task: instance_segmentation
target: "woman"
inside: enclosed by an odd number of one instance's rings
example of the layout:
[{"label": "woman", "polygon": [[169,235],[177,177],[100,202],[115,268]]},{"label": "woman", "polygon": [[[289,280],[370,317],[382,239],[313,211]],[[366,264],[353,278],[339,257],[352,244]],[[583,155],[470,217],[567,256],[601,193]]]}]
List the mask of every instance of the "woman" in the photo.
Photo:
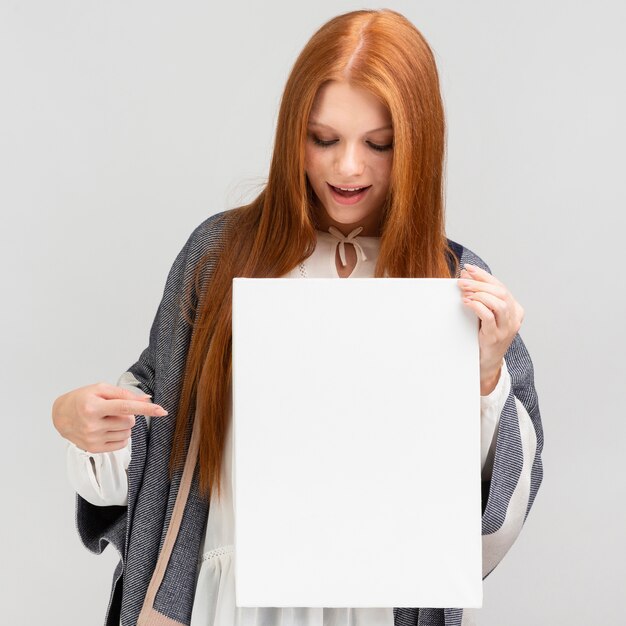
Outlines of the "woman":
[{"label": "woman", "polygon": [[519,533],[541,482],[543,437],[531,360],[518,332],[524,310],[476,254],[445,237],[443,197],[444,117],[436,66],[428,43],[407,19],[392,10],[360,10],[337,16],[317,30],[296,61],[283,94],[268,184],[252,203],[210,216],[194,230],[173,264],[150,334],[150,344],[114,385],[100,383],[72,391],[55,400],[52,419],[60,434],[68,440],[68,471],[77,492],[77,527],[85,547],[98,554],[112,541],[120,553],[107,614],[107,624],[346,624],[462,624],[463,609],[395,608],[236,608],[234,601],[231,473],[231,290],[233,277],[459,277],[459,298],[479,319],[483,485],[483,577],[493,571]]}]

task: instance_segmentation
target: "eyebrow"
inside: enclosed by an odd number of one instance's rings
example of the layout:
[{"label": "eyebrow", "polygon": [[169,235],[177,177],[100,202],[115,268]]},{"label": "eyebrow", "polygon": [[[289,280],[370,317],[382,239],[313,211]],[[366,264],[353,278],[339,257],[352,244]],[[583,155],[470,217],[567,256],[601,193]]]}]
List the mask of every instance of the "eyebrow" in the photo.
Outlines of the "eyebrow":
[{"label": "eyebrow", "polygon": [[[323,127],[334,131],[332,127],[317,121],[311,120],[310,119],[309,124],[310,125],[311,125]],[[369,131],[368,130],[366,134],[376,132],[382,130],[393,129],[393,125],[386,125],[388,126],[381,127]]]}]

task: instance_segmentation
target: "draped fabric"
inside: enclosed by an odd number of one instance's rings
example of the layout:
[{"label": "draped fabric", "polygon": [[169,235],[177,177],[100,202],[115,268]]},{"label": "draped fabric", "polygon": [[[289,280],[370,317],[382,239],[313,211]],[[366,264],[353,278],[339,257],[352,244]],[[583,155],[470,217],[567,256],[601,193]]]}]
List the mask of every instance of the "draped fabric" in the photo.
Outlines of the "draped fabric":
[{"label": "draped fabric", "polygon": [[[147,393],[169,412],[168,419],[153,420],[148,431],[145,416],[137,416],[132,432],[132,456],[128,471],[128,506],[95,506],[76,494],[76,527],[83,546],[98,555],[111,543],[119,553],[120,560],[113,574],[111,591],[104,626],[132,625],[155,626],[189,626],[195,591],[197,561],[210,504],[198,494],[197,440],[193,414],[187,416],[187,462],[184,470],[177,472],[170,483],[167,468],[172,443],[182,376],[192,330],[182,316],[179,297],[193,281],[193,272],[201,257],[210,249],[221,250],[224,240],[224,227],[230,211],[223,211],[208,218],[196,227],[177,256],[168,275],[160,304],[150,330],[149,344],[121,377],[117,384]],[[542,480],[543,434],[531,359],[519,333],[504,356],[512,384],[498,424],[491,478],[483,483],[483,577],[488,576],[502,559],[518,536],[532,506]],[[442,626],[464,626],[462,608],[398,608],[393,609],[395,625]],[[451,248],[461,263],[470,262],[490,272],[485,262],[469,249],[449,239]]]}]

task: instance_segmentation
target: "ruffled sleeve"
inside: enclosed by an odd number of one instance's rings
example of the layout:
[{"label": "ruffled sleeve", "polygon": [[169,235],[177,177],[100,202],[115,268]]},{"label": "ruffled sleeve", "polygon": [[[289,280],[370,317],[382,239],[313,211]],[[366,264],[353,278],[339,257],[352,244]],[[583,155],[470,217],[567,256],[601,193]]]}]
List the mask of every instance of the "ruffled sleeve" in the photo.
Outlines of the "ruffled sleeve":
[{"label": "ruffled sleeve", "polygon": [[541,454],[543,447],[543,432],[534,380],[533,364],[521,336],[517,334],[504,357],[510,374],[511,382],[501,413],[493,448],[493,466],[491,474],[485,485],[486,498],[482,522],[483,546],[483,577],[487,576],[499,563],[517,538],[532,506],[543,477]]},{"label": "ruffled sleeve", "polygon": [[127,502],[127,477],[126,470],[130,462],[131,454],[131,438],[124,448],[110,452],[94,453],[82,449],[72,442],[68,441],[66,456],[66,467],[69,480],[76,493],[95,506],[107,506],[111,505],[126,506]]},{"label": "ruffled sleeve", "polygon": [[499,423],[500,415],[510,392],[511,384],[511,379],[510,374],[506,365],[506,360],[503,359],[502,367],[498,381],[493,391],[489,394],[485,396],[481,396],[481,458],[482,480],[489,480],[491,476],[495,451],[497,428]]}]

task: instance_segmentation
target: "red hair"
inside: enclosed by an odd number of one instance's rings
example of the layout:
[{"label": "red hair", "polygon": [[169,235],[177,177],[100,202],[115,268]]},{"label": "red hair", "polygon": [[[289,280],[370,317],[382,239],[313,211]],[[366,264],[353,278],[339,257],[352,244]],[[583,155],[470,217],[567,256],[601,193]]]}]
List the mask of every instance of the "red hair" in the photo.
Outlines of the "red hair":
[{"label": "red hair", "polygon": [[[313,253],[316,243],[312,189],[305,175],[304,158],[308,118],[318,89],[328,81],[342,81],[369,90],[388,107],[394,130],[394,149],[389,194],[383,207],[380,249],[374,276],[405,277],[454,277],[459,267],[445,235],[443,180],[445,126],[438,74],[433,54],[421,33],[401,14],[389,9],[352,11],[333,18],[315,32],[297,58],[285,86],[279,112],[274,149],[266,186],[252,203],[229,210],[223,250],[205,257],[196,268],[195,290],[204,292],[188,321],[194,326],[186,364],[170,461],[170,475],[183,465],[188,420],[197,399],[200,424],[199,483],[201,493],[207,498],[215,486],[220,492],[220,475],[230,390],[232,358],[232,278],[237,277],[282,277]],[[214,266],[211,276],[200,286],[207,264]]]}]

